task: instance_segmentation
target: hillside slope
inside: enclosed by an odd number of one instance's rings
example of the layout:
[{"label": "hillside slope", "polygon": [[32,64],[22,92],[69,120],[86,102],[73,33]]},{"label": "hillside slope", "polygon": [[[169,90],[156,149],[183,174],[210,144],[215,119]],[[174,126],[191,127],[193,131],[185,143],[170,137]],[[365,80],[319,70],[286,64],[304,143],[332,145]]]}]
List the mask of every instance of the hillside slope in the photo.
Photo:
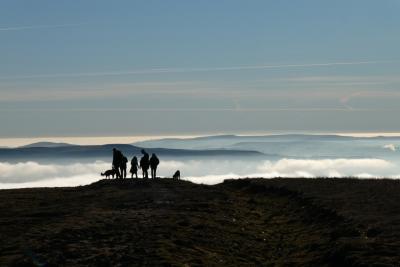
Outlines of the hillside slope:
[{"label": "hillside slope", "polygon": [[[312,191],[319,192],[318,187],[331,188],[330,196],[336,194],[353,181],[345,179],[339,186],[323,186],[332,181],[321,179],[317,184],[309,180],[260,179],[230,180],[215,186],[197,185],[189,182],[164,179],[146,181],[129,179],[124,181],[104,180],[88,186],[74,188],[2,190],[0,196],[0,266],[7,266],[221,266],[379,266],[395,266],[400,259],[393,244],[384,250],[378,250],[386,240],[377,238],[380,233],[364,231],[368,225],[358,223],[363,218],[340,212],[340,206],[334,207],[335,200],[324,200],[324,195],[312,195]],[[307,196],[302,193],[300,184],[307,188]],[[370,189],[374,190],[373,182],[369,182]],[[387,209],[398,207],[392,203]],[[358,193],[357,197],[362,198],[367,196]],[[362,203],[349,199],[355,203]]]}]

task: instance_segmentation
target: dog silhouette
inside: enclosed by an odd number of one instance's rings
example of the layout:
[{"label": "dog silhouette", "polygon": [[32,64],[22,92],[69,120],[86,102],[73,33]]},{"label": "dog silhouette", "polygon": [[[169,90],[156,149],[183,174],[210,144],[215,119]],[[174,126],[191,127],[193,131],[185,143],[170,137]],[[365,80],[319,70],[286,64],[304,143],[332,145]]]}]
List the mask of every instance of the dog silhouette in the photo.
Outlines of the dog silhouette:
[{"label": "dog silhouette", "polygon": [[108,170],[103,173],[101,173],[101,176],[106,176],[107,179],[111,176],[113,179],[116,174],[117,176],[117,173],[115,169],[110,169],[112,170]]},{"label": "dog silhouette", "polygon": [[178,170],[174,173],[173,178],[173,179],[180,180],[180,171]]}]

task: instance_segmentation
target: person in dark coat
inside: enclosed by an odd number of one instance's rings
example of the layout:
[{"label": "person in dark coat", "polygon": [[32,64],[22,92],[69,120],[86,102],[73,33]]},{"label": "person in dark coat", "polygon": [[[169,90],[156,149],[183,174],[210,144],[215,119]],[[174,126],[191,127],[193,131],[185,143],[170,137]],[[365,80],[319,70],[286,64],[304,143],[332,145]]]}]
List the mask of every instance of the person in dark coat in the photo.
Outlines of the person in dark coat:
[{"label": "person in dark coat", "polygon": [[157,167],[159,164],[159,160],[157,156],[153,153],[150,159],[151,176],[153,180],[154,179],[156,178],[156,173]]},{"label": "person in dark coat", "polygon": [[121,169],[121,178],[126,178],[127,174],[127,165],[128,159],[124,156],[122,156]]},{"label": "person in dark coat", "polygon": [[122,156],[123,158],[121,151],[120,151],[115,148],[113,148],[113,157],[112,168],[115,170],[116,178],[120,178],[121,176],[120,169],[122,161]]},{"label": "person in dark coat", "polygon": [[138,161],[136,156],[134,156],[131,161],[131,166],[130,170],[131,176],[132,179],[134,174],[135,174],[137,180],[138,176],[137,174],[138,170]]},{"label": "person in dark coat", "polygon": [[140,161],[140,166],[142,170],[143,178],[147,179],[148,177],[149,161],[149,154],[143,149],[142,148],[141,152],[143,155]]}]

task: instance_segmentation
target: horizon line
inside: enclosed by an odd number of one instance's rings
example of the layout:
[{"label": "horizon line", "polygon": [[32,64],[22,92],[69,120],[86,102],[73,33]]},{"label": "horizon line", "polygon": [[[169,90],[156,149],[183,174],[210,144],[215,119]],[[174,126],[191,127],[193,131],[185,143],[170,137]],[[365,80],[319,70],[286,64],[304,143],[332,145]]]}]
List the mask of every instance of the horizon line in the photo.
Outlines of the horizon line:
[{"label": "horizon line", "polygon": [[[14,148],[39,142],[62,143],[66,143],[74,145],[94,145],[117,144],[132,144],[137,142],[155,140],[174,138],[179,139],[188,139],[202,137],[233,136],[243,137],[250,136],[268,136],[291,135],[308,135],[312,136],[325,135],[343,136],[365,138],[382,137],[400,137],[400,132],[348,132],[326,131],[318,131],[312,132],[308,131],[272,131],[270,132],[238,133],[240,134],[224,133],[192,134],[183,134],[179,135],[175,134],[153,135],[148,135],[140,134],[142,135],[98,136],[60,136],[26,137],[0,137],[0,147]],[[112,141],[119,138],[118,142]]]}]

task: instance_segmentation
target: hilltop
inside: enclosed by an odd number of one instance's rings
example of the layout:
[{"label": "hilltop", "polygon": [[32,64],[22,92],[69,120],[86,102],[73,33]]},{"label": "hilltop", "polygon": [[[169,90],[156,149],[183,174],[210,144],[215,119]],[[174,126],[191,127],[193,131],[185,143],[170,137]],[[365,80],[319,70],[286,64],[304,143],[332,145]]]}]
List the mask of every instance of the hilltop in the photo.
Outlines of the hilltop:
[{"label": "hilltop", "polygon": [[228,180],[219,185],[209,186],[168,179],[148,180],[103,180],[84,187],[0,190],[0,266],[125,266],[130,265],[151,266],[395,266],[400,260],[400,230],[399,223],[400,215],[399,182],[390,180],[318,179],[256,179]]}]

